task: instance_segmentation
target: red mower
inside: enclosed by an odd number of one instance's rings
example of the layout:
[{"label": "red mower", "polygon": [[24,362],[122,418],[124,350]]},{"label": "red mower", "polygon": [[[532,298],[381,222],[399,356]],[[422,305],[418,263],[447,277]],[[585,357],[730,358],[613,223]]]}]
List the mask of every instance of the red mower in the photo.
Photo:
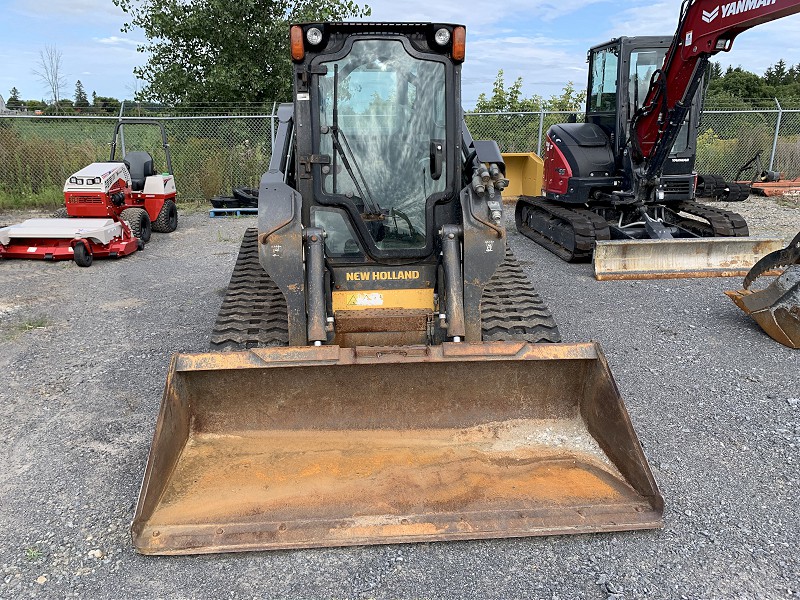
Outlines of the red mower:
[{"label": "red mower", "polygon": [[[147,120],[121,120],[115,126],[109,162],[93,163],[69,177],[64,186],[65,206],[57,211],[51,219],[30,219],[18,224],[0,229],[0,258],[28,258],[50,260],[74,259],[79,266],[86,267],[91,266],[93,258],[121,257],[142,249],[150,239],[151,231],[172,232],[177,228],[178,216],[175,202],[176,192],[169,148],[163,124]],[[159,126],[167,165],[167,173],[157,173],[151,155],[146,152],[123,152],[122,163],[115,159],[117,140],[124,124],[153,125]]]}]

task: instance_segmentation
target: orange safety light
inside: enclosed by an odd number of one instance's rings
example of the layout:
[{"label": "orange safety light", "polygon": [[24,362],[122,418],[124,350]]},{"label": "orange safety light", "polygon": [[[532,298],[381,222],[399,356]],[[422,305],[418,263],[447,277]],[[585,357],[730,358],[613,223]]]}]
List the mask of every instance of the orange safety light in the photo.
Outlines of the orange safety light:
[{"label": "orange safety light", "polygon": [[452,60],[459,62],[465,61],[465,40],[466,36],[465,27],[459,26],[454,28],[453,33]]},{"label": "orange safety light", "polygon": [[302,61],[304,57],[305,53],[302,27],[296,25],[291,27],[290,34],[291,54],[293,61]]}]

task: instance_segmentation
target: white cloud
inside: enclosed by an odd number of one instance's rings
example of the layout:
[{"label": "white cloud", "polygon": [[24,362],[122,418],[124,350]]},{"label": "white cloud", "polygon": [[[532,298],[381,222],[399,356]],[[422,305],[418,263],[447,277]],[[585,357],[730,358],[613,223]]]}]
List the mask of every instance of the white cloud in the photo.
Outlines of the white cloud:
[{"label": "white cloud", "polygon": [[550,0],[542,2],[532,2],[528,0],[506,0],[496,3],[487,3],[481,0],[440,0],[433,4],[428,0],[409,0],[399,3],[395,0],[366,0],[372,9],[372,15],[366,19],[380,21],[427,21],[467,23],[472,32],[483,34],[500,34],[518,31],[511,26],[516,22],[528,22],[549,21],[573,13],[589,5],[608,2],[612,0]]},{"label": "white cloud", "polygon": [[110,0],[71,0],[67,1],[39,0],[12,0],[8,7],[15,12],[42,19],[49,19],[55,16],[70,19],[100,18],[107,19],[111,17],[119,18],[124,15],[123,11]]},{"label": "white cloud", "polygon": [[135,47],[143,42],[123,37],[117,36],[108,36],[110,37],[98,38],[92,38],[97,42],[101,44],[110,45],[127,45]]}]

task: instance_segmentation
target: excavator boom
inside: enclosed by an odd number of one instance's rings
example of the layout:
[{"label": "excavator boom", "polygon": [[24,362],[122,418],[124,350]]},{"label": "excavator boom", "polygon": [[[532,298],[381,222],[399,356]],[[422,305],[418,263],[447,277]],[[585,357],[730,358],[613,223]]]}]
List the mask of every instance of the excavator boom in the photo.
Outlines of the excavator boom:
[{"label": "excavator boom", "polygon": [[641,107],[634,116],[631,123],[634,162],[646,161],[645,179],[652,182],[661,175],[665,162],[683,124],[704,74],[709,58],[717,53],[730,50],[737,35],[755,26],[800,12],[800,0],[735,0],[728,2],[717,0],[684,0],[678,27],[666,55],[663,67],[654,73],[648,93]]}]

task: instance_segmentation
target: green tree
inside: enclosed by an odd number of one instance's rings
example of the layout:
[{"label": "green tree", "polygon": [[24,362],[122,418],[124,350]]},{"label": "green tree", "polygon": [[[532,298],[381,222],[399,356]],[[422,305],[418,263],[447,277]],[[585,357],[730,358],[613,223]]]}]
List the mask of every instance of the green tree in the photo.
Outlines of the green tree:
[{"label": "green tree", "polygon": [[[586,95],[585,90],[576,91],[572,82],[568,82],[560,94],[553,95],[548,100],[534,94],[526,99],[522,93],[522,78],[517,78],[511,86],[505,87],[504,74],[500,69],[493,85],[491,96],[481,93],[476,104],[475,113],[502,113],[500,114],[467,115],[467,124],[471,132],[476,139],[486,138],[496,140],[503,151],[536,151],[539,131],[539,116],[523,113],[537,113],[543,110],[547,112],[583,112]],[[554,123],[567,121],[567,114],[546,114],[543,124],[544,131]]]},{"label": "green tree", "polygon": [[6,102],[6,107],[11,110],[17,110],[23,106],[23,104],[19,97],[19,92],[16,87],[12,87],[8,100]]},{"label": "green tree", "polygon": [[174,0],[113,0],[128,16],[129,20],[121,30],[127,32],[140,27],[148,41],[137,49],[148,54],[147,64],[134,69],[134,75],[145,83],[139,94],[141,100],[155,100],[171,104],[238,103],[250,102],[263,103],[291,98],[292,80],[288,42],[289,24],[295,22],[340,20],[370,15],[369,6],[362,8],[352,0],[241,0],[234,2],[223,0],[197,0],[191,3]]},{"label": "green tree", "polygon": [[484,93],[480,94],[476,103],[475,112],[532,112],[541,110],[543,103],[541,96],[534,95],[529,98],[522,97],[522,87],[523,81],[520,76],[506,89],[504,78],[504,71],[500,69],[493,84],[492,95],[488,96]]},{"label": "green tree", "polygon": [[787,78],[788,74],[785,62],[782,58],[775,65],[768,68],[764,74],[764,80],[766,84],[773,86],[779,86],[789,82]]},{"label": "green tree", "polygon": [[709,85],[709,98],[724,91],[731,96],[741,99],[769,98],[770,96],[767,89],[765,80],[758,76],[757,74],[746,71],[739,67],[734,68],[728,67],[723,77],[711,81]]},{"label": "green tree", "polygon": [[720,63],[715,61],[710,63],[709,72],[709,81],[717,80],[723,77],[722,67]]},{"label": "green tree", "polygon": [[92,96],[93,100],[93,107],[96,112],[106,113],[115,115],[118,114],[121,104],[120,100],[112,97],[102,97],[93,92]]},{"label": "green tree", "polygon": [[75,87],[74,102],[74,107],[77,109],[81,109],[88,108],[90,105],[84,88],[80,80],[78,80]]},{"label": "green tree", "polygon": [[43,111],[47,108],[47,103],[42,100],[36,100],[30,99],[32,100],[27,100],[22,102],[29,112],[34,112],[38,110]]},{"label": "green tree", "polygon": [[482,92],[479,96],[476,105],[475,112],[537,112],[541,110],[550,111],[573,111],[582,112],[585,104],[586,96],[586,90],[577,91],[571,81],[567,83],[560,94],[554,95],[547,99],[535,94],[527,98],[523,97],[522,92],[523,79],[519,76],[507,89],[504,80],[504,73],[502,69],[498,72],[494,83],[491,98]]},{"label": "green tree", "polygon": [[561,94],[554,95],[548,100],[544,101],[544,109],[552,111],[568,111],[581,112],[584,110],[586,99],[586,90],[576,90],[572,81],[568,81]]}]

